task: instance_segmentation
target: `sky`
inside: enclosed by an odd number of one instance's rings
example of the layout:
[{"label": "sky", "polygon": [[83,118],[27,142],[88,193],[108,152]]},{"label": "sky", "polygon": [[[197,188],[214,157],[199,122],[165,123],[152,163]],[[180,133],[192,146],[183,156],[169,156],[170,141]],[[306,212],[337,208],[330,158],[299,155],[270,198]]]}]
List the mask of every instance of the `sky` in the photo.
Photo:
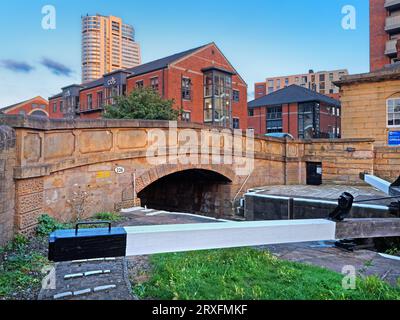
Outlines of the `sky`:
[{"label": "sky", "polygon": [[[268,77],[304,73],[311,69],[317,71],[347,68],[351,74],[369,71],[369,17],[368,0],[168,0],[138,1],[134,0],[15,0],[2,2],[2,15],[0,22],[0,108],[40,95],[46,98],[61,91],[67,85],[81,82],[81,15],[96,14],[120,16],[124,22],[133,25],[136,31],[136,39],[141,45],[143,63],[214,41],[224,53],[248,84],[249,99],[254,93],[254,83],[262,81]],[[342,26],[342,8],[346,5],[352,5],[356,11],[356,29],[346,31]],[[56,28],[52,30],[42,29],[42,8],[47,5],[53,5],[56,11]]]}]

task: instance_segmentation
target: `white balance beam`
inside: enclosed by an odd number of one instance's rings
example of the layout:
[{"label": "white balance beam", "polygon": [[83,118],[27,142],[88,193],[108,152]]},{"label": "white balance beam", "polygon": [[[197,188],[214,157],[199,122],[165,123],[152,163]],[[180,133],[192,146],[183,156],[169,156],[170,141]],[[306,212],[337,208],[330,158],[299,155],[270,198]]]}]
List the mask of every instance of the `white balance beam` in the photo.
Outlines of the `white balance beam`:
[{"label": "white balance beam", "polygon": [[199,250],[242,247],[272,244],[304,242],[326,240],[335,240],[336,223],[331,221],[320,219],[314,220],[268,221],[246,222],[204,223],[200,224],[168,225],[129,227],[124,228],[127,234],[126,256]]},{"label": "white balance beam", "polygon": [[338,240],[357,238],[371,238],[400,236],[400,218],[391,218],[389,219],[348,219],[342,222],[336,222],[322,219],[243,222],[229,222],[193,224],[143,226],[71,230],[59,230],[51,234],[49,240],[49,260],[57,262],[86,259],[146,255],[164,253],[254,246],[304,242]]}]

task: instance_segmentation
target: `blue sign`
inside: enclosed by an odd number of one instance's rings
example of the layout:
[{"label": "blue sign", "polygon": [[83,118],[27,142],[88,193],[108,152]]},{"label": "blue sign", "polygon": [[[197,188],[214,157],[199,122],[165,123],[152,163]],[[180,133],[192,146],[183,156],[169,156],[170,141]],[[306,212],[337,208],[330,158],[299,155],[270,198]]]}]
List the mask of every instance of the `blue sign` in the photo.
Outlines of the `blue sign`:
[{"label": "blue sign", "polygon": [[389,146],[400,146],[400,131],[390,131],[388,135],[388,142]]}]

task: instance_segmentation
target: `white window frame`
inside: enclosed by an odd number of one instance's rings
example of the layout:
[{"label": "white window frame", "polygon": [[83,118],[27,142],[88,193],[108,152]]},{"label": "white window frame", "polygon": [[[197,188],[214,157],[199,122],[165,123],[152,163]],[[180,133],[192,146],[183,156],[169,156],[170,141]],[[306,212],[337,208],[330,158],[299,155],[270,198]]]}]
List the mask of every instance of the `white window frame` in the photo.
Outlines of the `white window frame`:
[{"label": "white window frame", "polygon": [[[400,100],[400,97],[396,98],[390,98],[386,100],[386,124],[387,128],[400,128],[400,125],[389,125],[389,101],[391,101]],[[399,113],[400,115],[400,112]]]}]

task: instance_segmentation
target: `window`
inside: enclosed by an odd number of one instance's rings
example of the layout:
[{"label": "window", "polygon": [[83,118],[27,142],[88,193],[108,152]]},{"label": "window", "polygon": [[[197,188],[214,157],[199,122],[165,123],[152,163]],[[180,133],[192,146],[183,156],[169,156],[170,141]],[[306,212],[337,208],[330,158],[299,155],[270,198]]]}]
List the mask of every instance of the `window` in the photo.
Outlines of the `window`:
[{"label": "window", "polygon": [[91,110],[93,106],[92,104],[93,100],[92,102],[92,94],[88,94],[87,97],[87,107],[88,111],[90,108]]},{"label": "window", "polygon": [[160,90],[159,89],[159,81],[158,77],[154,77],[156,78],[152,78],[150,82],[151,84],[151,88],[156,91]]},{"label": "window", "polygon": [[219,70],[211,70],[204,73],[204,122],[211,123],[225,127],[232,127],[231,109],[232,99],[232,75],[228,73],[217,71]]},{"label": "window", "polygon": [[319,137],[319,124],[318,126],[319,118],[319,104],[313,102],[311,103],[300,103],[298,107],[298,135],[300,139],[311,139]]},{"label": "window", "polygon": [[182,121],[186,122],[190,122],[191,120],[191,112],[187,111],[183,111],[181,116],[182,120]]},{"label": "window", "polygon": [[64,111],[64,106],[63,101],[60,101],[60,112],[63,113]]},{"label": "window", "polygon": [[281,106],[278,106],[274,107],[268,107],[267,110],[267,126],[266,124],[267,129],[267,133],[276,133],[283,132],[282,115],[282,108]]},{"label": "window", "polygon": [[332,81],[334,80],[334,75],[335,74],[331,73],[329,75],[329,80]]},{"label": "window", "polygon": [[268,87],[274,87],[274,80],[268,80]]},{"label": "window", "polygon": [[288,86],[289,84],[289,78],[285,78],[285,86]]},{"label": "window", "polygon": [[319,76],[319,80],[320,82],[324,82],[325,80],[325,74],[320,74]]},{"label": "window", "polygon": [[31,105],[32,109],[38,108],[38,104],[34,103]]},{"label": "window", "polygon": [[387,115],[388,127],[396,127],[400,126],[400,98],[397,98],[393,99],[388,99],[387,102]]},{"label": "window", "polygon": [[57,103],[55,103],[57,102],[53,103],[53,113],[57,113]]},{"label": "window", "polygon": [[325,82],[321,82],[319,86],[320,90],[325,90]]},{"label": "window", "polygon": [[281,79],[278,79],[277,82],[277,89],[280,89],[281,85]]},{"label": "window", "polygon": [[237,90],[233,90],[233,101],[235,102],[239,102],[240,100],[240,92]]},{"label": "window", "polygon": [[97,106],[98,108],[102,108],[103,106],[103,93],[104,92],[101,91],[97,92]]},{"label": "window", "polygon": [[20,112],[19,110],[19,115],[25,116],[26,115],[26,111],[22,110]]},{"label": "window", "polygon": [[185,100],[191,100],[191,79],[189,78],[184,78],[186,77],[182,78],[182,99]]},{"label": "window", "polygon": [[136,81],[136,87],[137,89],[141,89],[144,88],[144,81],[142,80],[138,81]]},{"label": "window", "polygon": [[233,118],[233,129],[240,129],[240,119],[238,118]]},{"label": "window", "polygon": [[250,117],[254,117],[254,110],[253,109],[249,109],[248,112],[248,116]]}]

